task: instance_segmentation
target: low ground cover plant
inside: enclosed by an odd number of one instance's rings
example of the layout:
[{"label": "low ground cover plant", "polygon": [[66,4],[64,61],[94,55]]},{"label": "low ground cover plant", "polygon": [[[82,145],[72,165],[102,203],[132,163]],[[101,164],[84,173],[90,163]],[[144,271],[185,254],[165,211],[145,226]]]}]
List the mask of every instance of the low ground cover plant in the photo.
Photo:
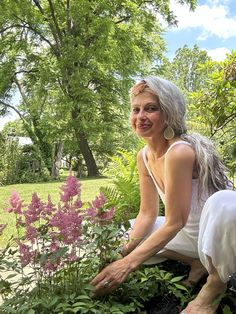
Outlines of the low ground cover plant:
[{"label": "low ground cover plant", "polygon": [[[124,236],[125,231],[117,220],[113,219],[115,212],[115,208],[110,206],[107,202],[104,194],[100,193],[94,200],[87,202],[81,201],[81,183],[73,176],[69,176],[66,181],[60,188],[60,198],[57,204],[53,203],[49,194],[47,202],[41,200],[37,193],[33,193],[30,204],[25,204],[16,191],[12,192],[7,212],[15,217],[15,223],[17,234],[0,253],[0,291],[3,301],[0,309],[0,313],[16,313],[21,314],[48,313],[138,313],[147,301],[157,294],[162,295],[172,294],[178,297],[182,305],[186,300],[186,289],[179,284],[181,277],[175,277],[170,273],[156,267],[141,267],[135,272],[117,289],[111,294],[98,299],[94,298],[90,280],[108,263],[119,258],[118,251]],[[6,223],[0,226],[0,235],[4,230]]]}]

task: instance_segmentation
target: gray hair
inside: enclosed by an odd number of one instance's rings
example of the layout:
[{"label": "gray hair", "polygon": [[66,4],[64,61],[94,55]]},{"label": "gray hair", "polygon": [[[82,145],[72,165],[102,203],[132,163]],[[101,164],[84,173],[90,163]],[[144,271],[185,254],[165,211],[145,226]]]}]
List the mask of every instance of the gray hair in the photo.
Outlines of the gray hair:
[{"label": "gray hair", "polygon": [[145,79],[146,84],[153,92],[158,98],[161,111],[163,112],[166,124],[172,127],[176,135],[180,135],[187,132],[185,120],[185,116],[186,110],[184,97],[178,88],[174,84],[167,80],[158,77],[150,76]]},{"label": "gray hair", "polygon": [[226,175],[226,170],[217,153],[212,142],[208,138],[196,133],[189,135],[187,132],[185,117],[186,109],[184,97],[176,85],[165,79],[153,76],[149,76],[142,81],[148,89],[150,89],[152,93],[158,97],[161,111],[163,112],[165,121],[167,125],[172,127],[176,135],[181,137],[184,140],[190,143],[195,152],[196,158],[196,169],[198,173],[199,181],[199,191],[200,195],[203,191],[207,191],[210,193],[227,188],[229,182]]}]

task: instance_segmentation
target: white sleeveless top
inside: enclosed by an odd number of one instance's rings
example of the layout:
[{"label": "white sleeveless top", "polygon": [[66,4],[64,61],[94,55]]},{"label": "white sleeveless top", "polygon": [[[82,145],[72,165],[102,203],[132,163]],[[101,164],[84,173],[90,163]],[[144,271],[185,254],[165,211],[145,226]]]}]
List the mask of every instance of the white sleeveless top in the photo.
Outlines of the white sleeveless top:
[{"label": "white sleeveless top", "polygon": [[[207,199],[210,195],[207,193],[203,192],[200,199],[199,200],[198,191],[198,179],[192,179],[192,196],[190,212],[188,217],[187,222],[183,229],[188,235],[196,240],[197,240],[199,232],[199,223],[202,210],[205,203]],[[147,146],[145,146],[142,151],[142,155],[144,163],[147,169],[150,176],[151,177],[162,200],[164,205],[165,205],[165,195],[163,191],[162,191],[149,168],[147,158]],[[170,149],[176,145],[181,144],[191,146],[191,144],[185,141],[177,141],[172,144],[168,149],[165,155],[169,152]]]}]

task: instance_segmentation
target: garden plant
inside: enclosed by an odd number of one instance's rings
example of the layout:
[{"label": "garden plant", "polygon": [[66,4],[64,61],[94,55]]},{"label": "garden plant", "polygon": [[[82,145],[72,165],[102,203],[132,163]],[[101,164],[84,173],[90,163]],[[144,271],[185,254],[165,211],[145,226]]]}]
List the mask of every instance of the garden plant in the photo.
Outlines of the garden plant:
[{"label": "garden plant", "polygon": [[[54,204],[49,194],[47,202],[43,202],[35,192],[29,205],[25,204],[16,191],[12,192],[8,209],[9,215],[15,215],[17,234],[0,253],[0,291],[2,298],[0,313],[17,313],[22,314],[49,313],[139,313],[145,307],[145,303],[156,295],[175,295],[181,306],[189,296],[187,289],[180,284],[181,277],[175,277],[169,272],[157,267],[147,267],[143,266],[131,274],[125,282],[109,296],[104,296],[98,299],[93,296],[93,289],[89,282],[106,264],[120,257],[118,251],[125,234],[120,222],[114,218],[115,208],[110,206],[102,193],[90,202],[84,203],[81,199],[81,184],[75,177],[70,175],[60,189],[60,199],[58,204]],[[0,225],[0,233],[4,232],[5,225]]]}]

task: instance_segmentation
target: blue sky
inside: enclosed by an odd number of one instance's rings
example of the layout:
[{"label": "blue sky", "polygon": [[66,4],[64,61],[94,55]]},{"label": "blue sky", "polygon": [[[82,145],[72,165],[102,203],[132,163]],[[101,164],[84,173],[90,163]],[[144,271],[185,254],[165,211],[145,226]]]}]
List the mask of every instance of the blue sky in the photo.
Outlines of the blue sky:
[{"label": "blue sky", "polygon": [[175,54],[175,51],[186,44],[191,48],[195,43],[202,49],[206,50],[213,60],[220,61],[224,60],[226,53],[228,53],[232,50],[236,50],[236,0],[200,0],[195,10],[192,13],[187,5],[181,5],[177,4],[177,1],[171,0],[171,7],[175,13],[179,22],[177,27],[167,27],[165,37],[168,47],[168,51],[167,56],[172,59]]},{"label": "blue sky", "polygon": [[[236,50],[236,0],[200,0],[194,12],[189,11],[189,7],[186,5],[179,5],[177,0],[170,0],[171,6],[178,20],[179,20],[178,27],[173,27],[171,28],[166,26],[166,33],[164,38],[166,39],[168,51],[166,55],[169,59],[173,58],[177,49],[182,47],[186,44],[190,48],[197,44],[201,49],[205,49],[212,58],[213,60],[222,61],[231,50]],[[0,117],[0,130],[2,129],[5,123],[16,118],[16,115],[13,113],[3,118]]]}]

